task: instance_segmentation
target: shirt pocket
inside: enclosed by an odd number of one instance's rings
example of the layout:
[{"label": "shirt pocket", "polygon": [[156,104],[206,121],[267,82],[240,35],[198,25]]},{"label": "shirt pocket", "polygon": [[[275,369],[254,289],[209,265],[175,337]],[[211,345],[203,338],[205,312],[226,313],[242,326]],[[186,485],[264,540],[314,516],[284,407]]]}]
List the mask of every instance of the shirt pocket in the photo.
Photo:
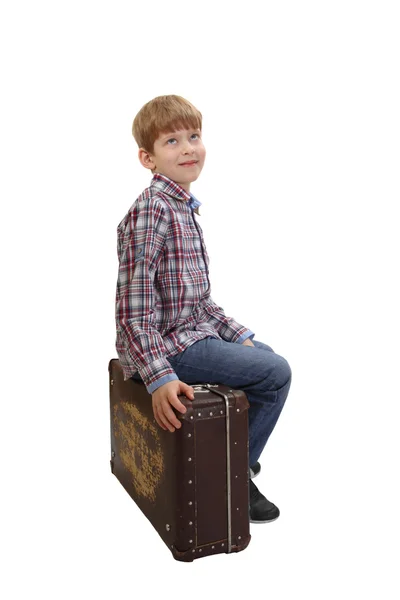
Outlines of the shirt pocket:
[{"label": "shirt pocket", "polygon": [[185,258],[186,267],[190,272],[195,273],[207,271],[207,267],[203,255],[202,243],[197,231],[190,230],[185,232],[182,238],[182,244],[183,254]]}]

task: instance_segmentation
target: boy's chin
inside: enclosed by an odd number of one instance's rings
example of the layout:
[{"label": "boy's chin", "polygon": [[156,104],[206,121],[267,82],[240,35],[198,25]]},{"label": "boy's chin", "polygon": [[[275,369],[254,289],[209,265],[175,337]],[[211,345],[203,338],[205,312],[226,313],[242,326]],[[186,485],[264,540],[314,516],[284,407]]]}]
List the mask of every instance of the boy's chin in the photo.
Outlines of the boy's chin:
[{"label": "boy's chin", "polygon": [[176,171],[172,172],[156,170],[152,173],[157,172],[164,175],[170,179],[178,183],[185,184],[189,184],[197,180],[201,173],[197,171],[198,172],[187,173],[182,169],[183,172],[178,172]]},{"label": "boy's chin", "polygon": [[187,173],[180,174],[180,178],[184,181],[189,182],[187,183],[197,180],[201,173],[201,172],[202,171],[197,169],[190,173],[189,172]]}]

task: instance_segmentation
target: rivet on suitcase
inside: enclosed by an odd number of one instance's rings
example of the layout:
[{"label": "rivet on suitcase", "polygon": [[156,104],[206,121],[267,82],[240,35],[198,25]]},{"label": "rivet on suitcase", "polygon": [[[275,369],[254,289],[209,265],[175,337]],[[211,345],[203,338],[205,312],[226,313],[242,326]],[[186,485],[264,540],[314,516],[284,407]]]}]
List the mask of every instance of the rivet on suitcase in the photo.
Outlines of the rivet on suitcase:
[{"label": "rivet on suitcase", "polygon": [[153,416],[152,399],[143,382],[130,379],[124,381],[122,369],[118,359],[110,359],[109,366],[111,441],[111,470],[154,527],[177,560],[188,561],[214,554],[244,551],[250,542],[249,523],[248,404],[245,392],[217,384],[191,384],[194,390],[194,401],[189,400],[184,394],[178,397],[188,410],[184,415],[172,407],[182,426],[173,432],[162,430]]}]

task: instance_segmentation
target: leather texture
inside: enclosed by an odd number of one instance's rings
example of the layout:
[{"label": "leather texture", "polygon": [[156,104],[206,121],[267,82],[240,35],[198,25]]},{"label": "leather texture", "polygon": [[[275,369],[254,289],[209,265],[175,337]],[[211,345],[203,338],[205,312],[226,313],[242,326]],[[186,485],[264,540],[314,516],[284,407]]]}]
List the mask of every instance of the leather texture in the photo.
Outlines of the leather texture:
[{"label": "leather texture", "polygon": [[[191,384],[194,390],[194,401],[189,400],[184,394],[178,397],[188,410],[184,415],[171,407],[183,426],[173,432],[161,429],[153,415],[152,398],[143,383],[130,379],[124,381],[122,368],[117,358],[109,361],[110,418],[111,438],[111,470],[140,509],[152,524],[176,560],[189,561],[209,555],[243,551],[251,540],[249,528],[248,404],[245,392],[221,385]],[[226,402],[223,395],[227,396],[229,406],[230,474],[228,486],[228,468]],[[230,496],[230,516],[228,509],[229,492]]]}]

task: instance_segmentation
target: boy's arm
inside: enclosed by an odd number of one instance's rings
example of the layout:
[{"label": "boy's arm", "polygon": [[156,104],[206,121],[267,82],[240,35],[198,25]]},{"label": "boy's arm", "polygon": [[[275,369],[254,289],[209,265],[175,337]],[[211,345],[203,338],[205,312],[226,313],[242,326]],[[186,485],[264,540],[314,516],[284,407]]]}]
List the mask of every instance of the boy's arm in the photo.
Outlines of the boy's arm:
[{"label": "boy's arm", "polygon": [[166,357],[166,350],[161,334],[156,328],[155,309],[154,278],[162,253],[168,228],[168,218],[161,204],[153,200],[149,200],[142,203],[133,209],[131,220],[128,224],[125,232],[118,230],[118,244],[119,266],[115,312],[117,331],[117,351],[122,361],[133,364],[144,382],[149,393],[153,393],[161,385],[178,378]]},{"label": "boy's arm", "polygon": [[214,302],[210,296],[205,302],[204,308],[208,316],[208,322],[212,324],[223,340],[230,342],[243,344],[245,340],[254,338],[255,334],[253,331],[240,324],[232,318],[226,316],[224,310]]}]

